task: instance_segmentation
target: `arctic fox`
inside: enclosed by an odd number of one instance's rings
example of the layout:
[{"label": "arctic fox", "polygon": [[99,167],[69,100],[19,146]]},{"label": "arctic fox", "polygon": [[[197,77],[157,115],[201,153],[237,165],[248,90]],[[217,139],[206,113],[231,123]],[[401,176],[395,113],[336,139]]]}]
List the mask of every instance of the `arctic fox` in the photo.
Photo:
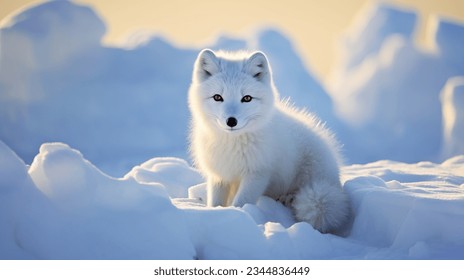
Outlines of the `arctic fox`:
[{"label": "arctic fox", "polygon": [[349,218],[350,210],[349,201],[341,186],[339,175],[339,161],[337,145],[330,132],[324,128],[322,124],[307,112],[298,110],[279,98],[273,82],[270,66],[266,57],[262,52],[249,53],[245,52],[227,53],[206,49],[200,52],[195,63],[192,82],[189,92],[189,106],[192,116],[190,140],[190,148],[195,165],[204,175],[207,180],[207,206],[235,206],[240,207],[247,203],[256,203],[260,196],[265,195],[280,201],[285,205],[291,208],[297,220],[308,222],[316,229],[322,232],[336,232],[342,228]]}]

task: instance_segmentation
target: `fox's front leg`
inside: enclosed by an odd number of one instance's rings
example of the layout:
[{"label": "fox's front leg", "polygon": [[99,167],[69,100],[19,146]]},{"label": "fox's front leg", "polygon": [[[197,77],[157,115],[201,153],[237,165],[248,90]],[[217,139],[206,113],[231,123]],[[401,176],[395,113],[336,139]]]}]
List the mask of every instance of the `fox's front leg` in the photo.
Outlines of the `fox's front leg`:
[{"label": "fox's front leg", "polygon": [[220,206],[226,206],[227,201],[229,192],[230,192],[230,185],[224,182],[210,178],[209,178],[207,182],[207,206],[211,207]]},{"label": "fox's front leg", "polygon": [[241,207],[248,203],[252,203],[253,204],[257,202],[258,198],[264,194],[268,186],[269,182],[269,176],[265,175],[258,175],[252,174],[244,177],[241,181],[239,187],[235,196],[232,203],[232,206]]}]

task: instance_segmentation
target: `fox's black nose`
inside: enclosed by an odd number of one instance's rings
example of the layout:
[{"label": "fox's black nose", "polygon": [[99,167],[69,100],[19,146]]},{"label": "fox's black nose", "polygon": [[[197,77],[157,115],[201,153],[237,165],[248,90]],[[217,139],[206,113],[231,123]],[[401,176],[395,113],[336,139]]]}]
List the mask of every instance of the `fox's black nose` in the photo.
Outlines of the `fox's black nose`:
[{"label": "fox's black nose", "polygon": [[237,124],[237,119],[233,117],[229,117],[227,120],[227,125],[232,128],[236,126]]}]

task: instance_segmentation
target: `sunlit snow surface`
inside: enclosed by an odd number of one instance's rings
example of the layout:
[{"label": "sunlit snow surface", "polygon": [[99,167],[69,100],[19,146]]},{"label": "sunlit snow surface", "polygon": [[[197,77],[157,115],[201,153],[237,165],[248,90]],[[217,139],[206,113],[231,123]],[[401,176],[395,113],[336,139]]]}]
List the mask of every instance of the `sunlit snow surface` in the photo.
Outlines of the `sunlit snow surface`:
[{"label": "sunlit snow surface", "polygon": [[381,161],[363,165],[352,165],[343,168],[344,187],[351,198],[355,217],[350,231],[343,237],[319,233],[306,223],[295,223],[289,209],[268,197],[261,197],[256,205],[247,204],[242,208],[208,208],[204,206],[204,185],[199,174],[184,161],[176,158],[156,158],[136,167],[123,178],[112,178],[100,171],[79,152],[62,143],[44,144],[29,168],[5,144],[0,144],[0,258],[8,259],[245,259],[375,259],[379,258],[408,259],[447,259],[464,258],[464,156],[456,157],[441,164],[426,162],[407,164],[389,161]]},{"label": "sunlit snow surface", "polygon": [[288,38],[278,30],[260,30],[246,39],[220,37],[210,48],[238,49],[245,48],[264,50],[271,61],[276,85],[282,97],[290,97],[296,105],[316,113],[335,133],[342,144],[348,165],[341,169],[344,188],[351,198],[354,220],[344,236],[321,234],[306,223],[295,223],[289,209],[267,197],[261,197],[255,205],[248,204],[241,208],[208,208],[204,206],[205,196],[204,179],[190,165],[187,154],[188,118],[187,93],[194,61],[199,49],[179,49],[163,38],[134,36],[128,48],[102,46],[101,40],[107,30],[103,21],[92,9],[66,1],[55,1],[28,8],[2,23],[0,32],[0,259],[451,259],[464,259],[464,160],[463,97],[464,56],[462,51],[464,28],[462,24],[438,18],[429,33],[435,44],[434,50],[421,50],[412,41],[417,16],[412,12],[382,4],[367,9],[346,36],[341,47],[342,56],[325,88],[304,65]]}]

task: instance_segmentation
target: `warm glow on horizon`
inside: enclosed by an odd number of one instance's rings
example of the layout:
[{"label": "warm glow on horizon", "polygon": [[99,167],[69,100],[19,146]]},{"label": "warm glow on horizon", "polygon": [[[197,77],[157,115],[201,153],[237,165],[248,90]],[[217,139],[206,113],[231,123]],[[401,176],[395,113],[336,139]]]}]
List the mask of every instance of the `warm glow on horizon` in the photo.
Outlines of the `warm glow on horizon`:
[{"label": "warm glow on horizon", "polygon": [[[291,38],[299,52],[316,75],[322,78],[327,76],[336,55],[337,40],[341,34],[351,23],[359,10],[371,1],[363,0],[338,1],[290,0],[285,1],[269,0],[256,0],[252,1],[244,0],[229,1],[221,0],[208,0],[192,1],[182,0],[160,1],[78,0],[74,2],[93,6],[99,15],[103,18],[107,25],[107,33],[103,41],[108,44],[116,44],[121,42],[136,30],[143,29],[168,38],[173,44],[181,46],[195,46],[199,47],[213,41],[218,34],[225,34],[244,37],[259,27],[270,26],[281,29]],[[420,14],[418,30],[418,41],[423,44],[425,39],[427,21],[431,15],[436,14],[464,21],[464,1],[452,0],[439,1],[407,0],[391,0],[386,2],[397,3],[405,8],[418,10]],[[0,19],[29,3],[36,3],[42,1],[20,0],[4,0],[0,5]]]}]

